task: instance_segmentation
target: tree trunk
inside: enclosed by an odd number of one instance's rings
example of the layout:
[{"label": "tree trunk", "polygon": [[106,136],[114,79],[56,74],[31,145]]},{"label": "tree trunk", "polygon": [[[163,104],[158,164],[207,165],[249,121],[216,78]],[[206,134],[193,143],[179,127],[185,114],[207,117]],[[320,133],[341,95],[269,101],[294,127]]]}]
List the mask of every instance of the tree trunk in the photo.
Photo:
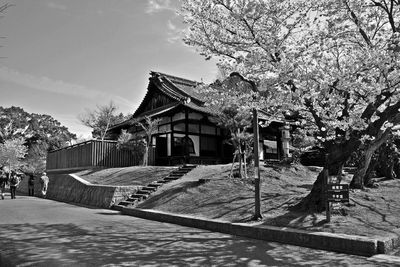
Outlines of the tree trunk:
[{"label": "tree trunk", "polygon": [[391,129],[387,128],[383,133],[379,134],[372,144],[369,145],[364,154],[361,161],[360,162],[356,172],[354,175],[350,184],[350,187],[354,188],[363,189],[366,184],[367,176],[367,171],[369,167],[371,160],[372,157],[377,149],[382,146],[382,144],[386,142],[388,140]]},{"label": "tree trunk", "polygon": [[237,155],[235,152],[234,154],[231,167],[230,173],[229,177],[232,178],[233,173],[234,165]]},{"label": "tree trunk", "polygon": [[248,178],[247,175],[247,168],[246,157],[245,153],[243,153],[243,157],[244,169],[244,178],[247,179]]},{"label": "tree trunk", "polygon": [[242,178],[243,177],[242,172],[242,154],[240,146],[239,148],[239,154],[238,152],[239,158],[239,178]]},{"label": "tree trunk", "polygon": [[378,159],[376,157],[372,157],[371,161],[368,168],[364,178],[364,185],[366,186],[370,186],[371,184],[371,180],[374,174],[378,164]]},{"label": "tree trunk", "polygon": [[145,151],[143,157],[143,166],[147,166],[148,164],[148,156],[149,146],[146,145],[145,147]]},{"label": "tree trunk", "polygon": [[325,210],[325,198],[326,200],[324,185],[324,173],[327,169],[329,176],[336,175],[342,175],[342,170],[345,163],[349,158],[354,150],[360,145],[360,141],[355,137],[354,137],[344,143],[334,144],[327,148],[328,153],[326,156],[325,167],[319,174],[315,182],[314,183],[310,193],[297,204],[291,208],[294,210],[303,210],[321,212]]},{"label": "tree trunk", "polygon": [[325,206],[326,198],[324,190],[324,174],[327,169],[329,175],[341,175],[341,171],[344,164],[344,162],[340,163],[334,165],[336,166],[331,165],[326,166],[319,174],[316,180],[313,185],[311,192],[303,199],[299,203],[294,206],[294,209],[297,209],[311,211],[321,212],[325,210]]},{"label": "tree trunk", "polygon": [[375,170],[376,170],[379,175],[379,176],[383,176],[387,178],[388,179],[393,179],[397,176],[396,175],[394,171],[394,166],[395,162],[392,155],[393,151],[391,150],[389,145],[387,145],[382,147],[381,151],[379,152],[378,159],[379,160],[378,165]]}]

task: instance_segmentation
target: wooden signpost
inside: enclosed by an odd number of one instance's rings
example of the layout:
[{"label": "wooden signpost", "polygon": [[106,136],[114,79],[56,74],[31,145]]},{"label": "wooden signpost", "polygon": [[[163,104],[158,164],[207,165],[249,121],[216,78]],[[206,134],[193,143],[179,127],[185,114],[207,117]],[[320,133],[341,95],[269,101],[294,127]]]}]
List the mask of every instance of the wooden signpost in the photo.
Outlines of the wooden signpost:
[{"label": "wooden signpost", "polygon": [[324,175],[325,185],[326,212],[326,218],[327,222],[330,222],[331,216],[332,211],[339,211],[342,207],[342,203],[349,203],[349,184],[341,184],[338,176],[329,176],[328,170]]},{"label": "wooden signpost", "polygon": [[254,146],[254,168],[255,168],[254,172],[255,192],[255,213],[253,219],[257,220],[262,218],[261,209],[261,194],[260,187],[261,181],[260,177],[259,160],[259,147],[258,149],[259,141],[259,131],[258,118],[258,114],[257,109],[253,109],[253,124]]}]

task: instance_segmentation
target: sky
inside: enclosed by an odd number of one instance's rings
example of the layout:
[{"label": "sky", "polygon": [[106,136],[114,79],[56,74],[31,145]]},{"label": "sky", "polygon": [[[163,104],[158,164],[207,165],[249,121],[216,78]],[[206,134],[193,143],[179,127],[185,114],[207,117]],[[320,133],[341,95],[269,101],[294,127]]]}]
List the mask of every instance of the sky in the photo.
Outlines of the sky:
[{"label": "sky", "polygon": [[207,61],[192,48],[182,43],[181,35],[186,26],[176,11],[180,4],[178,0],[7,0],[13,6],[7,9],[0,20],[0,107],[18,106],[30,113],[49,114],[74,133],[83,138],[89,138],[91,129],[81,124],[78,119],[79,114],[83,114],[87,110],[94,110],[97,105],[105,105],[112,101],[117,105],[118,111],[126,114],[134,112],[146,93],[150,71],[158,71],[189,79],[211,83],[216,78],[217,72],[215,61]]}]

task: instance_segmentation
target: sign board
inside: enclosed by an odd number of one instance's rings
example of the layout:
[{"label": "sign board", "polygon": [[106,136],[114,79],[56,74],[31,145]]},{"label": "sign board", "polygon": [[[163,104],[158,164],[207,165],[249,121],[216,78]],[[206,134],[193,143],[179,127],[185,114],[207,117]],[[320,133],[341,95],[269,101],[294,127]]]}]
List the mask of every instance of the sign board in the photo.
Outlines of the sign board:
[{"label": "sign board", "polygon": [[327,183],[330,184],[339,184],[341,180],[341,176],[335,175],[332,176],[331,174],[328,178],[328,179]]},{"label": "sign board", "polygon": [[342,191],[349,191],[349,185],[347,184],[328,184],[327,186],[327,190],[328,192],[331,191],[335,192]]},{"label": "sign board", "polygon": [[328,184],[327,187],[327,200],[330,202],[349,202],[349,185],[347,184]]},{"label": "sign board", "polygon": [[329,202],[349,202],[349,191],[347,191],[343,190],[343,191],[332,192],[332,191],[327,192],[327,198]]},{"label": "sign board", "polygon": [[330,202],[330,210],[333,211],[340,211],[342,208],[342,206],[341,202]]},{"label": "sign board", "polygon": [[327,222],[330,222],[331,218],[331,213],[333,212],[338,213],[336,212],[342,213],[342,203],[349,203],[349,184],[341,184],[342,175],[329,175],[328,169],[324,173],[324,183],[326,198],[326,214]]}]

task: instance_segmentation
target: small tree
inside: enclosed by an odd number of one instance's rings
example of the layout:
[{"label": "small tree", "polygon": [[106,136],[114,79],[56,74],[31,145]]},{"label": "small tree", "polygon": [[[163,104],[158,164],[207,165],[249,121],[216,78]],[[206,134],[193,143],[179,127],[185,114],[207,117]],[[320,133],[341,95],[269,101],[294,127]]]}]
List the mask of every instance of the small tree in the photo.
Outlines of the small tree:
[{"label": "small tree", "polygon": [[93,129],[92,133],[92,137],[100,139],[103,141],[105,139],[107,132],[111,126],[124,120],[125,118],[123,114],[121,113],[117,115],[116,113],[118,108],[111,100],[108,104],[104,105],[97,105],[97,109],[93,110],[86,109],[85,113],[79,115],[78,118],[82,124]]},{"label": "small tree", "polygon": [[132,122],[132,125],[138,124],[143,130],[145,134],[139,133],[134,134],[130,133],[123,129],[118,139],[118,146],[121,148],[126,148],[132,151],[136,155],[142,155],[142,165],[147,167],[148,163],[149,149],[152,143],[152,136],[157,132],[160,119],[153,119],[147,116],[141,119],[137,119]]},{"label": "small tree", "polygon": [[27,152],[27,147],[24,145],[25,141],[23,138],[16,138],[14,139],[10,139],[5,141],[4,143],[0,144],[0,164],[4,166],[8,166],[9,170],[15,170],[19,168],[22,164],[22,160],[25,156]]},{"label": "small tree", "polygon": [[130,133],[126,130],[122,130],[117,140],[117,148],[120,149],[125,149],[130,150],[133,155],[136,163],[142,161],[142,165],[143,164],[145,149],[146,145],[143,138],[137,135],[132,134]]},{"label": "small tree", "polygon": [[152,135],[158,131],[158,125],[161,120],[159,119],[153,119],[145,115],[144,120],[136,120],[135,124],[137,124],[143,129],[145,133],[144,140],[145,146],[145,150],[143,156],[143,166],[147,166],[148,165],[148,161],[149,149],[152,143]]}]

